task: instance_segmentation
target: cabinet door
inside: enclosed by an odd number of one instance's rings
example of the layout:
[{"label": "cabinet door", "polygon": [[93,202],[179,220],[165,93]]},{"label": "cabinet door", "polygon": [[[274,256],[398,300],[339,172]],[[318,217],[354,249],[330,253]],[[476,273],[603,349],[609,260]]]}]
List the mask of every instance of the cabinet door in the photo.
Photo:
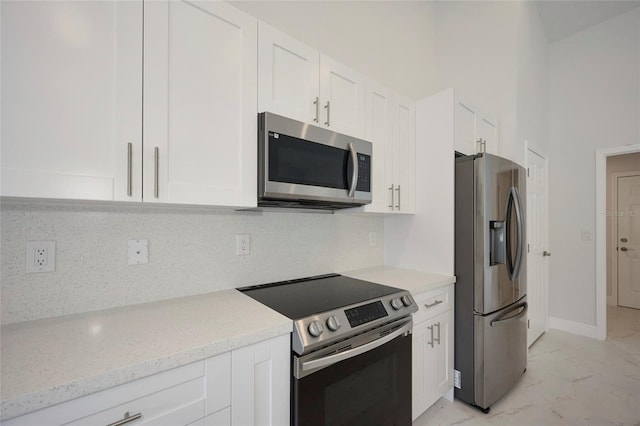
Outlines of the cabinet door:
[{"label": "cabinet door", "polygon": [[390,94],[386,88],[372,81],[367,80],[366,84],[365,101],[365,116],[366,120],[365,133],[365,139],[372,143],[372,190],[373,198],[372,203],[364,207],[365,212],[386,213],[392,211],[391,198],[391,186],[393,182],[393,152],[391,119],[392,113]]},{"label": "cabinet door", "polygon": [[145,3],[144,24],[144,51],[145,55],[144,80],[144,201],[156,202],[251,207],[256,205],[257,63],[257,20],[224,3],[216,1],[163,1]]},{"label": "cabinet door", "polygon": [[454,142],[455,150],[466,155],[471,155],[476,153],[476,131],[475,127],[476,123],[476,113],[474,109],[465,103],[456,100],[454,103]]},{"label": "cabinet door", "polygon": [[258,109],[261,113],[267,111],[305,122],[319,124],[320,109],[319,90],[319,52],[260,21],[259,25],[258,72]]},{"label": "cabinet door", "polygon": [[436,344],[433,353],[434,358],[433,361],[434,394],[430,405],[444,395],[453,385],[453,335],[453,309],[439,315],[431,321],[435,325]]},{"label": "cabinet door", "polygon": [[427,377],[432,373],[426,369],[430,368],[426,363],[426,354],[429,348],[428,344],[430,337],[429,331],[427,328],[428,324],[427,320],[414,325],[412,335],[412,420],[414,420],[422,414],[428,407],[426,403],[427,399]]},{"label": "cabinet door", "polygon": [[392,104],[393,110],[393,119],[394,151],[395,155],[394,160],[394,170],[395,196],[394,203],[395,207],[394,211],[402,213],[415,213],[415,207],[415,104],[410,100],[395,96]]},{"label": "cabinet door", "polygon": [[288,334],[261,343],[234,350],[232,354],[232,370],[231,425],[288,425],[290,421],[290,379],[291,375],[290,366],[290,335]]},{"label": "cabinet door", "polygon": [[497,123],[493,120],[479,115],[476,118],[476,140],[481,139],[483,140],[485,152],[496,155],[499,155],[498,134]]},{"label": "cabinet door", "polygon": [[1,29],[2,93],[1,98],[2,148],[0,196],[101,200],[141,200],[142,94],[142,2],[57,2],[1,2]]},{"label": "cabinet door", "polygon": [[324,55],[320,55],[320,98],[321,102],[320,115],[320,123],[338,132],[361,138],[364,138],[364,114],[365,100],[364,79],[363,75],[347,67]]}]

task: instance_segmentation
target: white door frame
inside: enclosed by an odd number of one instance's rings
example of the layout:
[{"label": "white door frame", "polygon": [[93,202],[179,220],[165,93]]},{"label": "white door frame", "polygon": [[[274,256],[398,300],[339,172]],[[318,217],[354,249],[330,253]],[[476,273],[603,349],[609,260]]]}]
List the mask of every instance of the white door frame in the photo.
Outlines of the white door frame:
[{"label": "white door frame", "polygon": [[[546,188],[545,195],[545,203],[546,209],[544,213],[544,222],[546,225],[546,230],[547,234],[545,238],[547,246],[544,250],[549,250],[548,243],[549,245],[548,230],[549,223],[548,212],[548,202],[549,182],[548,178],[549,174],[549,161],[548,156],[544,154],[536,147],[532,147],[529,142],[525,139],[525,167],[529,169],[528,159],[529,151],[543,159],[545,163],[545,184]],[[546,284],[543,290],[543,296],[547,304],[545,308],[544,328],[545,332],[549,330],[549,311],[548,307],[549,281],[549,268],[547,264],[545,280]]]},{"label": "white door frame", "polygon": [[[612,218],[612,232],[610,236],[610,250],[612,250],[611,277],[612,293],[608,301],[608,305],[618,305],[618,294],[617,267],[618,259],[617,252],[613,253],[614,248],[618,245],[617,233],[618,215],[616,214],[611,216]],[[618,183],[618,178],[625,177],[640,176],[640,169],[639,171],[625,172],[617,172],[611,174],[611,185],[609,189],[611,192],[611,204],[614,210],[617,210],[618,197],[617,193]]]},{"label": "white door frame", "polygon": [[605,340],[607,335],[606,316],[607,302],[606,275],[607,267],[606,244],[606,192],[607,188],[606,181],[606,157],[640,152],[640,144],[629,145],[610,148],[597,149],[596,154],[595,164],[596,174],[596,201],[595,205],[596,227],[596,337],[600,340]]}]

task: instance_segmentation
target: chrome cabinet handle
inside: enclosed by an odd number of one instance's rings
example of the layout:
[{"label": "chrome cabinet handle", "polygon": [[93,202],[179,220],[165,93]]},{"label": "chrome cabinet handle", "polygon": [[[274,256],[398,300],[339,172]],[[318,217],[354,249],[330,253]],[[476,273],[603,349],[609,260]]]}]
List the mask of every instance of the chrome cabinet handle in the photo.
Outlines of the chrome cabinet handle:
[{"label": "chrome cabinet handle", "polygon": [[127,194],[128,196],[132,196],[132,143],[128,143],[127,148]]},{"label": "chrome cabinet handle", "polygon": [[313,103],[315,106],[315,117],[313,121],[317,123],[319,122],[319,97],[316,97],[314,102]]},{"label": "chrome cabinet handle", "polygon": [[430,330],[431,338],[429,342],[427,342],[433,349],[434,347],[434,334],[433,330],[434,326],[433,325],[426,327]]},{"label": "chrome cabinet handle", "polygon": [[159,198],[159,148],[155,146],[154,153],[154,196],[155,198]]},{"label": "chrome cabinet handle", "polygon": [[437,334],[438,337],[434,340],[439,344],[440,344],[441,331],[441,327],[440,322],[439,322],[435,324],[435,328],[436,326],[438,331]]},{"label": "chrome cabinet handle", "polygon": [[400,200],[401,198],[401,189],[399,184],[396,189],[398,196],[397,204],[396,206],[397,210],[400,210],[401,208]]},{"label": "chrome cabinet handle", "polygon": [[358,162],[357,153],[353,144],[354,143],[348,143],[348,147],[351,154],[351,158],[353,163],[353,171],[351,181],[351,185],[348,194],[348,198],[353,198],[356,190],[358,180],[359,170],[359,166]]},{"label": "chrome cabinet handle", "polygon": [[440,304],[443,303],[443,300],[436,300],[434,303],[430,304],[426,304],[424,305],[426,309],[428,309]]},{"label": "chrome cabinet handle", "polygon": [[392,210],[394,209],[394,185],[392,184],[389,188],[389,189],[391,192],[391,203],[388,207]]},{"label": "chrome cabinet handle", "polygon": [[324,108],[327,110],[327,120],[325,123],[326,126],[330,126],[330,101],[327,101],[327,103]]},{"label": "chrome cabinet handle", "polygon": [[125,412],[124,414],[124,418],[118,421],[109,424],[106,426],[121,426],[128,423],[139,419],[142,418],[142,413],[138,413],[131,416],[129,412]]},{"label": "chrome cabinet handle", "polygon": [[543,257],[547,257],[551,256],[551,253],[546,251],[547,250],[543,251]]},{"label": "chrome cabinet handle", "polygon": [[479,146],[479,153],[486,153],[486,140],[481,138],[476,141],[477,146],[478,144]]}]

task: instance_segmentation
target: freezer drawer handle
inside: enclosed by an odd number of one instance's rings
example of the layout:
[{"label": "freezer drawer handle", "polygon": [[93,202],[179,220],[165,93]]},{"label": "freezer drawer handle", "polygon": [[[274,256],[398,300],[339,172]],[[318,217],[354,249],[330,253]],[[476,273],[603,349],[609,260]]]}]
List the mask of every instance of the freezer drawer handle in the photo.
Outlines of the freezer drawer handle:
[{"label": "freezer drawer handle", "polygon": [[[528,302],[523,302],[518,304],[512,309],[506,313],[491,322],[490,324],[492,327],[495,326],[503,325],[509,321],[516,320],[522,317],[526,314],[528,307]],[[511,316],[507,316],[518,309],[522,309],[518,314]]]},{"label": "freezer drawer handle", "polygon": [[443,303],[443,300],[436,300],[434,303],[430,304],[426,304],[424,305],[426,309],[428,309],[440,304]]}]

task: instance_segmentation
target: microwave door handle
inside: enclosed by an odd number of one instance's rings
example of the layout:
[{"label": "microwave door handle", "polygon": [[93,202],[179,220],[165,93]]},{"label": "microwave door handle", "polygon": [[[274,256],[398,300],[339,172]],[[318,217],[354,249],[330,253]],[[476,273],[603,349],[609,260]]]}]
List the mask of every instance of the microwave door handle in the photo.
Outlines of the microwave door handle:
[{"label": "microwave door handle", "polygon": [[357,185],[359,172],[357,153],[353,144],[349,142],[348,147],[350,151],[353,164],[353,171],[351,179],[351,184],[349,188],[348,197],[353,199]]}]

